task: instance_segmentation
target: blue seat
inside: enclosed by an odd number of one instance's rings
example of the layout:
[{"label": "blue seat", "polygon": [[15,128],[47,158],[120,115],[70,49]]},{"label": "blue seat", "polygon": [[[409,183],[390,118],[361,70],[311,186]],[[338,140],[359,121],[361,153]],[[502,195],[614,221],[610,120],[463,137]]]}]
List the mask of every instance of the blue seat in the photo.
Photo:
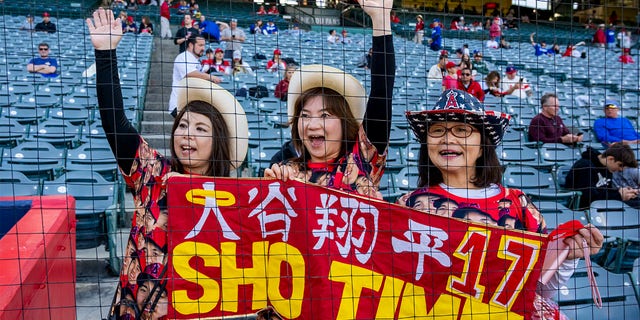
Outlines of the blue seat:
[{"label": "blue seat", "polygon": [[76,146],[80,143],[80,139],[81,127],[73,125],[71,122],[62,120],[52,119],[53,120],[42,121],[36,124],[31,124],[29,131],[29,136],[27,137],[27,141],[36,141],[47,142],[59,148],[72,148]]},{"label": "blue seat", "polygon": [[66,151],[57,149],[49,143],[37,141],[29,141],[21,143],[12,149],[7,149],[3,150],[2,165],[2,169],[7,170],[14,170],[19,171],[31,178],[52,180],[56,178],[64,167],[64,162]]},{"label": "blue seat", "polygon": [[539,212],[543,215],[547,225],[548,231],[552,231],[559,225],[566,222],[573,220],[580,220],[584,225],[588,224],[588,220],[586,215],[584,211],[575,211],[568,208],[561,203],[552,201],[536,200],[538,201],[534,201],[534,205],[538,208]]},{"label": "blue seat", "polygon": [[[604,230],[612,236],[622,232],[620,231],[607,231],[610,230],[615,230],[634,229],[636,235],[640,226],[640,210],[633,208],[618,200],[598,200],[591,202],[589,210],[589,218],[591,223],[600,229]],[[633,231],[629,231],[631,234]]]},{"label": "blue seat", "polygon": [[560,191],[556,188],[556,184],[551,173],[541,171],[535,168],[526,166],[507,166],[503,176],[503,184],[508,187],[520,189],[535,200],[546,200],[559,202],[570,208],[576,208],[578,202],[580,197],[581,193],[576,191]]},{"label": "blue seat", "polygon": [[400,172],[395,175],[394,180],[394,185],[397,190],[401,192],[406,192],[411,191],[417,189],[418,185],[418,166],[410,166],[403,168]]},{"label": "blue seat", "polygon": [[92,171],[97,172],[104,176],[108,181],[115,181],[117,172],[117,162],[108,144],[96,143],[86,143],[75,149],[69,149],[66,158],[66,171]]},{"label": "blue seat", "polygon": [[9,147],[13,147],[24,140],[27,135],[27,126],[24,126],[14,119],[4,118],[0,117],[0,146]]},{"label": "blue seat", "polygon": [[8,171],[0,170],[0,196],[12,197],[23,196],[32,196],[39,195],[40,193],[41,182],[32,180],[27,177],[22,173],[17,171]]},{"label": "blue seat", "polygon": [[573,165],[577,160],[581,159],[581,154],[580,149],[570,147],[566,145],[558,143],[544,143],[540,148],[540,153],[543,160],[547,162],[553,163],[557,166],[564,165]]},{"label": "blue seat", "polygon": [[42,120],[46,119],[48,112],[48,108],[36,108],[35,105],[27,103],[15,103],[8,108],[3,111],[3,117],[14,119],[23,124],[35,123]]}]

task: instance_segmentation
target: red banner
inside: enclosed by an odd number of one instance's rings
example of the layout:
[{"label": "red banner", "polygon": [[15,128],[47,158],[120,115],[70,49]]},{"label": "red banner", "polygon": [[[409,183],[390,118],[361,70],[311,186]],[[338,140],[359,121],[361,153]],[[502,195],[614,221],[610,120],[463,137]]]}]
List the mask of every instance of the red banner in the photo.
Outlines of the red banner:
[{"label": "red banner", "polygon": [[250,314],[269,305],[285,318],[330,319],[413,318],[464,319],[526,318],[532,311],[532,302],[547,240],[547,236],[472,223],[466,221],[426,214],[391,204],[295,181],[285,182],[273,180],[175,177],[170,179],[168,189],[170,266],[168,270],[169,317],[180,319]]}]

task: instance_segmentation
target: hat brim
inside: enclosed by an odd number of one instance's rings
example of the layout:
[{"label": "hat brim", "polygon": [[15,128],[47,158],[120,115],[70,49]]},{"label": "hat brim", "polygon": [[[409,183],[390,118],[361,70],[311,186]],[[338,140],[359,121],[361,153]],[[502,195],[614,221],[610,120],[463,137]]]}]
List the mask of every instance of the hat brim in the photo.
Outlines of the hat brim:
[{"label": "hat brim", "polygon": [[178,84],[178,92],[177,111],[179,112],[189,103],[193,101],[203,101],[209,103],[220,112],[227,127],[229,134],[229,143],[231,164],[234,169],[239,167],[244,160],[247,153],[248,145],[248,123],[244,109],[231,93],[225,89],[207,80],[187,77]]},{"label": "hat brim", "polygon": [[345,98],[350,109],[358,124],[361,124],[366,110],[366,103],[367,99],[365,90],[361,83],[354,77],[337,68],[323,65],[306,65],[297,70],[291,78],[288,90],[288,117],[290,122],[293,119],[296,103],[302,93],[314,88],[328,88],[333,90]]},{"label": "hat brim", "polygon": [[482,129],[484,134],[486,134],[492,143],[496,146],[501,143],[504,133],[508,126],[511,117],[508,114],[494,111],[487,111],[480,113],[457,109],[450,110],[410,111],[406,111],[406,116],[413,131],[416,137],[419,141],[423,141],[426,136],[429,123],[442,122],[463,122]]}]

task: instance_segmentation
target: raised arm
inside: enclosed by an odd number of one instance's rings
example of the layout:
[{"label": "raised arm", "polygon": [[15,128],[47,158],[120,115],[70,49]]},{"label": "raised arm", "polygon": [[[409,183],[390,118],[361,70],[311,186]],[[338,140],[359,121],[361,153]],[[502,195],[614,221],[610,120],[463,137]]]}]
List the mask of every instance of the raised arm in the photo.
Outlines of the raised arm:
[{"label": "raised arm", "polygon": [[139,134],[126,117],[123,107],[123,101],[118,72],[116,54],[116,48],[122,37],[121,19],[114,19],[113,11],[100,8],[93,13],[93,22],[90,18],[86,20],[95,50],[96,66],[96,85],[98,102],[101,119],[108,141],[122,171],[127,174],[129,173],[140,142]]},{"label": "raised arm", "polygon": [[393,4],[393,0],[358,0],[364,11],[371,17],[373,25],[373,52],[371,66],[371,90],[367,105],[367,109],[363,121],[363,127],[369,140],[376,148],[380,154],[384,153],[389,143],[390,129],[390,122],[392,114],[392,98],[395,76],[395,58],[392,34],[390,20],[390,13]]}]

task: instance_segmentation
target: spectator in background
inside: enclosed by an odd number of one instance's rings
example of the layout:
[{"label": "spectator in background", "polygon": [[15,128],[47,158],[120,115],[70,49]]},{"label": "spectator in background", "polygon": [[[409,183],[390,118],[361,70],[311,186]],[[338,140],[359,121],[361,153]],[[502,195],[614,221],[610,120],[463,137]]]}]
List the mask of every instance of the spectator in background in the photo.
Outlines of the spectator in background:
[{"label": "spectator in background", "polygon": [[506,69],[506,77],[502,80],[501,91],[506,95],[513,95],[521,98],[525,98],[533,95],[533,91],[531,87],[526,78],[517,75],[517,69],[513,66],[508,66]]},{"label": "spectator in background", "polygon": [[550,56],[551,54],[548,49],[546,45],[546,42],[542,41],[539,44],[534,41],[534,38],[535,32],[530,35],[530,42],[533,47],[535,51],[535,56],[549,55]]},{"label": "spectator in background", "polygon": [[625,53],[629,54],[630,53],[631,43],[631,32],[626,30],[627,29],[622,28],[618,34],[617,37],[621,50],[622,48],[623,54]]},{"label": "spectator in background", "polygon": [[492,40],[499,43],[500,39],[502,35],[500,23],[500,19],[499,17],[495,17],[492,21],[489,28],[489,35]]},{"label": "spectator in background", "polygon": [[565,51],[562,55],[562,57],[582,57],[582,53],[579,51],[577,49],[578,46],[585,45],[585,43],[586,42],[582,41],[574,45],[571,44],[571,43],[567,45],[567,47]]},{"label": "spectator in background", "polygon": [[473,68],[473,69],[480,73],[484,74],[488,74],[489,72],[488,66],[486,62],[483,60],[483,56],[482,52],[478,51],[474,53],[472,62]]},{"label": "spectator in background", "polygon": [[277,9],[276,5],[274,5],[268,10],[267,14],[270,15],[278,15],[280,14],[278,9]]},{"label": "spectator in background", "polygon": [[444,90],[453,89],[457,89],[458,85],[458,67],[454,62],[450,61],[446,63],[446,67],[447,73],[443,78],[442,83],[443,92]]},{"label": "spectator in background", "polygon": [[31,32],[35,31],[35,26],[33,18],[33,16],[29,15],[27,15],[25,19],[25,21],[20,28],[20,30],[25,30]]},{"label": "spectator in background", "polygon": [[483,86],[483,90],[485,94],[490,94],[497,97],[503,97],[506,93],[502,92],[500,88],[501,82],[501,77],[499,72],[495,71],[491,71],[485,78],[485,82]]},{"label": "spectator in background", "polygon": [[208,41],[218,43],[220,42],[220,31],[219,27],[217,23],[213,21],[207,20],[205,16],[199,13],[195,16],[199,15],[199,22],[198,26],[201,37],[202,36]]},{"label": "spectator in background", "polygon": [[37,73],[41,74],[44,78],[53,78],[58,76],[57,72],[58,64],[57,60],[49,57],[50,50],[48,43],[43,42],[38,45],[39,58],[33,58],[28,62],[27,67],[27,71],[31,73]]},{"label": "spectator in background", "polygon": [[267,35],[274,34],[278,34],[278,29],[273,20],[269,20],[263,30],[265,34],[269,34]]},{"label": "spectator in background", "polygon": [[530,123],[528,133],[529,137],[529,141],[534,141],[544,143],[560,143],[572,145],[583,141],[583,135],[573,135],[563,122],[562,118],[558,114],[560,109],[559,102],[556,95],[552,93],[547,93],[541,97],[541,112],[532,119]]},{"label": "spectator in background", "polygon": [[636,168],[638,165],[633,151],[629,146],[619,143],[614,143],[601,153],[589,147],[582,154],[582,158],[575,163],[567,175],[565,184],[568,189],[579,191],[583,194],[580,198],[579,209],[582,210],[587,209],[593,201],[600,200],[620,200],[633,207],[640,208],[640,201],[638,198],[638,190],[630,187],[617,187],[612,184],[613,173],[618,172],[622,172],[625,167],[630,168]]},{"label": "spectator in background", "polygon": [[609,25],[606,31],[606,38],[607,48],[612,49],[614,49],[616,46],[616,37],[615,28],[613,25]]},{"label": "spectator in background", "polygon": [[193,21],[191,15],[187,13],[188,14],[184,14],[183,20],[184,26],[178,29],[175,36],[174,40],[174,44],[179,45],[179,53],[183,53],[186,50],[189,39],[195,38],[200,35],[199,30],[193,27]]},{"label": "spectator in background", "polygon": [[451,20],[450,27],[449,29],[453,31],[454,30],[461,30],[460,26],[459,25],[460,19],[456,17]]},{"label": "spectator in background", "polygon": [[175,59],[173,64],[172,87],[169,104],[169,112],[173,114],[174,116],[177,111],[180,87],[180,84],[183,79],[190,77],[202,79],[216,83],[221,83],[221,78],[208,74],[201,71],[201,65],[199,58],[203,55],[205,46],[205,39],[198,35],[196,35],[185,40],[186,47],[185,51],[178,54]]},{"label": "spectator in background", "polygon": [[258,11],[256,11],[256,15],[266,15],[267,13],[267,12],[264,7],[264,5],[260,5]]},{"label": "spectator in background", "polygon": [[332,44],[334,44],[339,43],[340,39],[335,29],[331,29],[330,31],[329,29],[329,36],[327,37],[327,41]]},{"label": "spectator in background", "polygon": [[237,19],[231,19],[229,24],[229,28],[226,28],[221,31],[221,41],[226,41],[226,47],[224,57],[227,59],[233,59],[233,51],[242,51],[242,45],[246,38],[245,34],[243,30],[237,27]]},{"label": "spectator in background", "polygon": [[458,82],[457,89],[468,93],[477,98],[480,102],[484,102],[485,94],[480,85],[477,81],[473,80],[472,74],[472,70],[469,68],[462,68]]},{"label": "spectator in background", "polygon": [[371,61],[373,52],[371,51],[374,49],[370,48],[368,51],[368,53],[362,56],[362,57],[358,63],[357,67],[366,69],[370,69],[371,67]]},{"label": "spectator in background", "polygon": [[392,10],[390,14],[390,20],[392,24],[400,24],[401,22],[400,18],[397,16],[396,12]]},{"label": "spectator in background", "polygon": [[289,65],[286,69],[285,76],[276,86],[274,91],[274,95],[276,98],[280,98],[281,101],[287,101],[288,95],[288,89],[290,81],[291,78],[297,69],[298,68],[294,65]]},{"label": "spectator in background", "polygon": [[225,52],[220,48],[216,48],[214,52],[210,47],[206,52],[207,59],[206,59],[201,62],[202,66],[202,72],[206,73],[210,73],[231,74],[231,67],[230,63],[223,58]]},{"label": "spectator in background", "polygon": [[55,33],[56,31],[56,25],[52,22],[50,20],[50,15],[48,12],[44,12],[42,16],[42,21],[35,26],[35,31],[40,32]]},{"label": "spectator in background", "polygon": [[640,133],[636,131],[631,122],[627,118],[621,117],[619,115],[620,108],[618,102],[614,100],[606,100],[604,110],[605,114],[605,118],[597,119],[594,123],[594,130],[597,138],[604,146],[608,146],[614,143],[619,142],[629,145],[632,144],[634,145],[640,143]]},{"label": "spectator in background", "polygon": [[186,0],[180,0],[178,4],[173,7],[177,8],[177,14],[180,15],[184,15],[189,13],[190,11],[190,9],[188,5]]},{"label": "spectator in background", "polygon": [[170,26],[170,9],[169,7],[171,0],[162,0],[162,2],[160,8],[161,34],[161,38],[164,39],[168,39],[172,38],[172,34]]},{"label": "spectator in background", "polygon": [[136,0],[129,0],[128,4],[127,2],[126,10],[129,11],[135,11],[139,8],[138,7]]},{"label": "spectator in background", "polygon": [[488,39],[485,45],[486,48],[491,49],[497,49],[501,46],[500,45],[495,39],[496,38],[492,38]]},{"label": "spectator in background", "polygon": [[434,19],[433,22],[433,27],[431,33],[430,46],[431,50],[436,51],[441,50],[442,48],[442,32],[439,19]]},{"label": "spectator in background", "polygon": [[424,36],[424,21],[422,15],[417,15],[416,18],[416,22],[414,39],[413,39],[415,43],[422,44]]},{"label": "spectator in background", "polygon": [[242,55],[240,51],[235,51],[233,54],[233,61],[232,63],[233,75],[241,74],[245,74],[252,75],[254,74],[252,69],[247,62],[243,62],[242,57]]},{"label": "spectator in background", "polygon": [[258,19],[254,24],[250,25],[249,29],[251,34],[263,34],[264,29],[265,25],[264,25],[262,20],[260,19]]},{"label": "spectator in background", "polygon": [[554,43],[551,48],[550,51],[550,53],[554,55],[556,54],[560,54],[560,48],[558,44],[556,43]]},{"label": "spectator in background", "polygon": [[593,42],[597,47],[604,48],[606,43],[606,38],[604,30],[605,25],[604,24],[600,24],[594,35],[593,40]]},{"label": "spectator in background", "polygon": [[143,16],[141,21],[139,29],[139,33],[144,33],[152,35],[153,33],[153,26],[148,16]]},{"label": "spectator in background", "polygon": [[111,4],[111,8],[114,9],[126,9],[127,4],[125,0],[113,0]]},{"label": "spectator in background", "polygon": [[351,38],[349,37],[348,36],[348,31],[345,29],[343,29],[341,33],[340,42],[342,42],[344,44],[351,44],[352,42]]},{"label": "spectator in background", "polygon": [[126,21],[124,22],[123,23],[123,33],[137,33],[138,31],[138,29],[133,17],[134,16],[128,16]]},{"label": "spectator in background", "polygon": [[500,37],[499,48],[504,49],[511,49],[511,46],[507,41],[505,36],[501,36],[503,37]]},{"label": "spectator in background", "polygon": [[442,50],[440,54],[438,61],[438,63],[434,65],[430,68],[427,76],[427,80],[435,80],[442,81],[447,71],[446,70],[446,66],[448,63],[448,53],[446,50]]},{"label": "spectator in background", "polygon": [[282,71],[283,73],[286,68],[286,64],[281,58],[282,53],[280,49],[275,49],[273,53],[273,56],[271,60],[269,60],[266,67],[267,71],[273,73],[281,71]]}]

